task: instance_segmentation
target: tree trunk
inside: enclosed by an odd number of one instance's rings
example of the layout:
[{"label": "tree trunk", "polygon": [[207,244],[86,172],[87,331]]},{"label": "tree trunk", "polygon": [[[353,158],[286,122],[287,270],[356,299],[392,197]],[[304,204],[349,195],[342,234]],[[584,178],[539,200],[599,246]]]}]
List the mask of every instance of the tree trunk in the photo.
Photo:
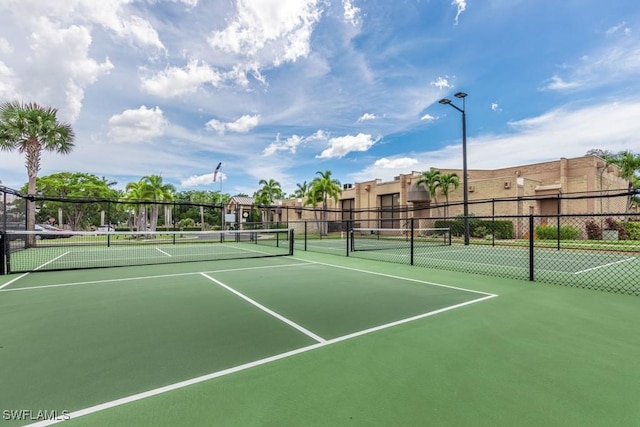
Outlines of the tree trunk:
[{"label": "tree trunk", "polygon": [[[34,200],[27,200],[27,221],[26,225],[28,231],[35,231],[36,203]],[[36,192],[36,175],[29,175],[28,182],[28,186],[27,195],[34,196]],[[26,247],[34,247],[36,242],[35,235],[31,234],[27,236],[26,243]]]}]

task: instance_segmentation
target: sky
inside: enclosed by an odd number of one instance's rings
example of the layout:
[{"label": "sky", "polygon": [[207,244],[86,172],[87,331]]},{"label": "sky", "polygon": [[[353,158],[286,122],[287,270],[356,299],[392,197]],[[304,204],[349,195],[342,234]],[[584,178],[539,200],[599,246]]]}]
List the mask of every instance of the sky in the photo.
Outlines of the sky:
[{"label": "sky", "polygon": [[[76,135],[74,150],[68,155],[44,153],[39,177],[62,171],[90,173],[117,182],[116,189],[147,175],[160,175],[179,190],[210,190],[253,195],[261,179],[278,181],[287,194],[327,170],[343,184],[379,179],[386,182],[399,174],[438,168],[462,168],[462,113],[437,101],[447,97],[466,112],[468,169],[491,169],[581,156],[591,149],[640,151],[640,8],[636,0],[393,0],[1,0],[0,5],[0,101],[35,102],[58,109],[58,119],[71,124]],[[3,185],[18,189],[28,181],[23,154],[0,151],[0,180]],[[453,94],[467,92],[464,103]],[[214,168],[222,165],[214,183]]]}]

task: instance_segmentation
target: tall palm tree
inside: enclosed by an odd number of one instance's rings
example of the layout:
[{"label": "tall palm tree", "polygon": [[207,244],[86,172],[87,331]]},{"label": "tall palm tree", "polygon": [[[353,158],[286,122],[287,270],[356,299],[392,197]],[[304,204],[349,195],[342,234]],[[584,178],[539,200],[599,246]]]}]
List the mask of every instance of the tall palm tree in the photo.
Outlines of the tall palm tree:
[{"label": "tall palm tree", "polygon": [[293,192],[293,197],[298,198],[302,198],[306,197],[310,187],[311,186],[305,180],[302,184],[298,183],[295,185],[297,185],[297,189]]},{"label": "tall palm tree", "polygon": [[[433,169],[429,170],[422,173],[419,178],[416,182],[416,186],[421,185],[425,187],[434,203],[437,206],[437,191],[441,184],[441,175],[440,171]],[[438,214],[439,216],[439,207],[437,207]]]},{"label": "tall palm tree", "polygon": [[[42,151],[48,151],[66,155],[72,151],[75,135],[70,125],[57,120],[57,109],[50,107],[44,107],[34,103],[7,102],[0,106],[0,149],[6,151],[17,150],[20,154],[24,153],[26,158],[25,164],[28,176],[28,195],[32,196],[36,194],[36,179],[41,166],[41,157]],[[32,231],[35,227],[35,201],[30,200],[27,205],[27,228]],[[34,236],[29,236],[28,245],[32,246],[35,241]]]},{"label": "tall palm tree", "polygon": [[262,207],[262,211],[263,223],[267,223],[269,220],[268,214],[269,210],[268,208],[273,205],[275,200],[283,197],[283,193],[279,182],[273,179],[266,180],[262,178],[258,183],[263,187],[254,195],[256,205]]},{"label": "tall palm tree", "polygon": [[620,169],[620,176],[624,179],[628,181],[628,185],[629,193],[626,206],[625,213],[628,213],[630,208],[633,203],[635,197],[633,193],[634,188],[637,188],[636,185],[638,178],[637,172],[640,172],[640,154],[635,154],[628,150],[624,150],[614,155],[609,155],[605,160],[609,163],[617,165]]},{"label": "tall palm tree", "polygon": [[337,203],[342,192],[340,181],[331,177],[332,173],[330,170],[324,172],[318,171],[315,174],[320,175],[311,182],[309,193],[312,194],[314,198],[322,201],[323,209],[322,214],[323,226],[321,230],[321,234],[326,235],[328,231],[327,216],[327,208],[328,198],[332,198]]},{"label": "tall palm tree", "polygon": [[128,224],[130,229],[135,229],[138,231],[146,230],[147,214],[146,205],[140,202],[148,197],[144,183],[142,180],[135,182],[130,182],[126,184],[123,199],[124,200],[129,202],[132,209],[129,212]]},{"label": "tall palm tree", "polygon": [[448,212],[449,196],[450,187],[453,186],[454,190],[458,188],[460,184],[460,179],[456,173],[449,173],[447,174],[441,174],[439,179],[439,183],[441,192],[445,197],[445,212],[444,210],[445,220],[448,216]]},{"label": "tall palm tree", "polygon": [[161,175],[149,175],[143,177],[141,181],[144,187],[144,196],[152,201],[152,208],[150,222],[151,231],[155,231],[157,227],[159,212],[159,204],[156,202],[164,202],[173,200],[176,190],[173,185],[164,183]]}]

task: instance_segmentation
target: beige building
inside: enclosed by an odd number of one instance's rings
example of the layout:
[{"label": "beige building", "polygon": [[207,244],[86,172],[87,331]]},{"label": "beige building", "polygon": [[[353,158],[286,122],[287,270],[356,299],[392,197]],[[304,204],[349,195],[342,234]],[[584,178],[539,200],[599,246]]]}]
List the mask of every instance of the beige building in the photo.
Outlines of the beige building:
[{"label": "beige building", "polygon": [[[620,213],[625,211],[627,200],[626,196],[600,198],[596,196],[622,192],[628,190],[628,182],[620,176],[620,169],[614,165],[607,165],[603,159],[593,156],[564,159],[553,161],[492,170],[468,170],[469,213],[476,216],[543,215],[557,214]],[[396,176],[393,181],[384,182],[378,179],[351,184],[345,182],[338,204],[330,199],[328,220],[352,219],[365,222],[378,220],[380,227],[402,227],[402,220],[409,218],[433,218],[445,216],[444,205],[445,199],[440,190],[433,201],[422,186],[415,186],[422,172],[413,172]],[[298,207],[294,211],[287,209],[283,210],[281,220],[288,221],[314,219],[314,213],[305,209],[303,200],[290,199],[282,202],[282,207]],[[449,218],[463,213],[463,182],[458,189],[451,188],[449,194],[449,206],[446,212]],[[455,173],[462,178],[461,169],[437,169],[442,173]]]}]

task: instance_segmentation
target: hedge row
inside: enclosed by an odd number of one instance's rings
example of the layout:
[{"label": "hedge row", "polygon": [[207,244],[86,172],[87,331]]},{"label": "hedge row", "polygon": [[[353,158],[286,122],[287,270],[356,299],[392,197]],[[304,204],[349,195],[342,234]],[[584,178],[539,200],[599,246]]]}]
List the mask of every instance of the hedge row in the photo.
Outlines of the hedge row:
[{"label": "hedge row", "polygon": [[[557,226],[547,225],[541,225],[535,228],[535,233],[536,237],[541,240],[554,240],[558,239],[558,230]],[[581,232],[579,228],[572,226],[568,225],[564,225],[560,227],[560,231],[559,236],[560,240],[574,240],[580,238]]]},{"label": "hedge row", "polygon": [[[483,220],[475,218],[469,218],[469,232],[472,237],[484,238],[493,234],[496,239],[514,239],[514,227],[512,221],[502,220],[498,220],[494,221],[490,220]],[[457,218],[453,220],[436,220],[434,226],[437,228],[450,228],[452,236],[460,237],[464,235],[464,220],[461,218]]]}]

